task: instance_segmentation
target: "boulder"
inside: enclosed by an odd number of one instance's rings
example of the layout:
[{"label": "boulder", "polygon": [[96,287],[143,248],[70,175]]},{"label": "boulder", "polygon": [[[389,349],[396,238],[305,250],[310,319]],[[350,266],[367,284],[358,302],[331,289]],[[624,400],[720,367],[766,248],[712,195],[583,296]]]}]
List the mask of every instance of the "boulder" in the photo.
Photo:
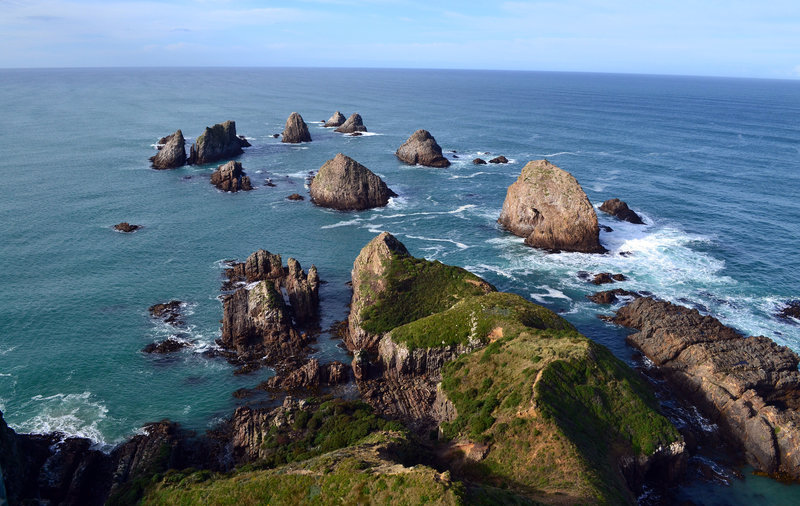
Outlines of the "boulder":
[{"label": "boulder", "polygon": [[161,303],[153,305],[148,308],[151,317],[160,319],[169,324],[175,326],[180,326],[184,324],[182,320],[181,310],[184,304],[181,300],[173,300],[166,303]]},{"label": "boulder", "polygon": [[295,201],[300,201],[304,200],[304,197],[301,195],[297,193],[293,193],[287,197],[288,200]]},{"label": "boulder", "polygon": [[176,168],[185,165],[187,160],[185,149],[185,140],[180,129],[175,132],[175,133],[163,138],[159,142],[158,153],[150,159],[153,168],[160,170]]},{"label": "boulder", "polygon": [[130,233],[136,231],[142,227],[139,225],[130,224],[127,222],[122,222],[113,226],[114,229],[121,232],[126,233]]},{"label": "boulder", "polygon": [[442,150],[434,138],[428,131],[420,129],[413,133],[405,143],[400,146],[396,152],[397,158],[406,163],[414,165],[418,164],[420,165],[443,168],[447,167],[451,164],[442,154]]},{"label": "boulder", "polygon": [[295,143],[308,142],[312,141],[308,128],[301,115],[294,111],[287,119],[283,133],[281,142],[286,143]]},{"label": "boulder", "polygon": [[509,162],[507,158],[501,155],[496,157],[489,160],[489,163],[496,164],[505,164]]},{"label": "boulder", "polygon": [[510,232],[525,238],[525,245],[548,250],[592,253],[603,253],[607,251],[599,243],[599,228],[596,214],[592,205],[576,179],[570,174],[545,160],[537,160],[526,164],[517,180],[509,187],[498,222]]},{"label": "boulder", "polygon": [[712,316],[702,315],[696,310],[649,298],[639,298],[617,311],[613,322],[639,330],[627,337],[627,342],[639,350],[657,366],[671,386],[695,404],[704,415],[719,425],[728,438],[741,448],[748,463],[760,471],[797,480],[800,476],[800,389],[799,356],[788,348],[778,345],[764,336],[744,337]]},{"label": "boulder", "polygon": [[598,304],[612,304],[618,301],[618,296],[635,297],[640,297],[639,293],[617,288],[617,289],[597,292],[586,296],[589,300]]},{"label": "boulder", "polygon": [[344,116],[341,112],[337,111],[324,123],[324,127],[338,127],[342,125],[346,120]]},{"label": "boulder", "polygon": [[366,132],[367,128],[363,124],[361,116],[357,113],[353,113],[342,125],[338,127],[335,131],[341,133],[351,133]]},{"label": "boulder", "polygon": [[606,213],[614,216],[621,220],[636,224],[644,224],[644,223],[637,213],[631,210],[625,202],[620,200],[617,197],[606,201],[600,206],[600,210]]},{"label": "boulder", "polygon": [[206,127],[203,133],[196,140],[190,149],[189,164],[202,164],[214,162],[224,158],[229,158],[237,156],[243,153],[242,147],[246,145],[246,141],[237,136],[235,122],[233,121],[226,121],[223,123],[214,125],[213,127]]},{"label": "boulder", "polygon": [[340,210],[361,210],[385,206],[391,197],[396,195],[381,179],[366,167],[349,157],[339,152],[335,157],[322,165],[310,184],[310,194],[312,202],[320,206]]},{"label": "boulder", "polygon": [[478,165],[483,165],[488,163],[484,160],[480,158],[476,158],[473,160],[473,164]]},{"label": "boulder", "polygon": [[627,278],[622,274],[612,274],[607,272],[603,272],[595,275],[591,282],[596,285],[612,283],[616,281],[625,281]]},{"label": "boulder", "polygon": [[215,172],[211,175],[210,182],[220,190],[229,192],[248,191],[253,189],[249,178],[243,170],[240,162],[230,161],[225,164],[218,167]]}]

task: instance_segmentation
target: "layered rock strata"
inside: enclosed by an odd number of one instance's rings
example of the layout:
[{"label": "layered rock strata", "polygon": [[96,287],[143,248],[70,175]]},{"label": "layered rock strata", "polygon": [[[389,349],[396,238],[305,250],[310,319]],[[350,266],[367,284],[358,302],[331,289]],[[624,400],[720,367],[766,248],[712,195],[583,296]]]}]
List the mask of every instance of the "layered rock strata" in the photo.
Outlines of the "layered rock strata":
[{"label": "layered rock strata", "polygon": [[606,251],[599,242],[599,224],[593,207],[575,177],[544,159],[527,163],[517,180],[509,187],[498,222],[510,232],[525,238],[525,244],[533,247],[554,251],[569,251],[589,253],[602,253]]},{"label": "layered rock strata", "polygon": [[698,406],[703,413],[722,428],[728,437],[740,445],[749,464],[765,473],[800,479],[800,374],[798,370],[799,356],[787,348],[780,346],[763,336],[745,338],[713,317],[702,315],[696,310],[649,298],[639,298],[618,311],[613,322],[640,330],[627,338],[628,343],[638,349],[658,367],[673,386]]},{"label": "layered rock strata", "polygon": [[397,196],[381,179],[366,167],[349,157],[339,153],[332,159],[323,164],[310,182],[310,194],[312,202],[320,206],[340,210],[361,210],[385,206],[391,197]]},{"label": "layered rock strata", "polygon": [[421,165],[442,168],[447,167],[451,164],[442,154],[442,149],[431,134],[428,131],[420,129],[413,133],[406,142],[399,147],[395,153],[398,159],[406,163],[414,165]]},{"label": "layered rock strata", "polygon": [[249,142],[237,135],[235,122],[230,120],[210,127],[206,127],[204,131],[196,140],[190,149],[190,154],[187,163],[192,164],[202,164],[214,162],[226,158],[231,158],[239,155],[243,153],[243,147],[249,146]]}]

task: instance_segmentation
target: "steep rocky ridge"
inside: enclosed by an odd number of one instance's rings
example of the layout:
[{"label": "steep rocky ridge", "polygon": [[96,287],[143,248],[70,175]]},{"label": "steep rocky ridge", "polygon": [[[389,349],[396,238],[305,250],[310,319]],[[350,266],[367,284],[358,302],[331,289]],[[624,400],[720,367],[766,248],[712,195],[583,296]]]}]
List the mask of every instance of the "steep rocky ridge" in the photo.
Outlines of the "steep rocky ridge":
[{"label": "steep rocky ridge", "polygon": [[527,245],[548,250],[581,252],[588,253],[602,253],[606,251],[599,242],[599,227],[595,211],[576,179],[570,174],[545,160],[536,160],[526,164],[517,180],[509,187],[498,222],[509,231],[524,238]]}]

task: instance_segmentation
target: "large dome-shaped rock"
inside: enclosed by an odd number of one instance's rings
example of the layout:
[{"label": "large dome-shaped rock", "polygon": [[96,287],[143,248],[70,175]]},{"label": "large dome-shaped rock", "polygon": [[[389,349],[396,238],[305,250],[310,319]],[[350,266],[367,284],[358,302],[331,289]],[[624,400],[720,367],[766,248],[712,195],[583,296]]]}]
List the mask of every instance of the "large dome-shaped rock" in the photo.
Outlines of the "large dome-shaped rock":
[{"label": "large dome-shaped rock", "polygon": [[614,216],[621,220],[636,224],[644,224],[644,223],[638,214],[629,208],[625,202],[617,198],[613,198],[604,202],[599,209],[606,213]]},{"label": "large dome-shaped rock", "polygon": [[215,172],[211,175],[210,182],[221,190],[230,192],[247,191],[253,189],[249,178],[243,170],[240,162],[230,161],[225,164],[218,167]]},{"label": "large dome-shaped rock", "polygon": [[442,148],[439,146],[434,138],[428,131],[420,129],[413,133],[405,143],[399,147],[395,155],[402,161],[412,165],[416,164],[442,168],[447,167],[451,164],[442,154]]},{"label": "large dome-shaped rock", "polygon": [[340,111],[337,111],[325,122],[324,127],[338,127],[345,123],[346,119]]},{"label": "large dome-shaped rock", "polygon": [[206,127],[203,133],[196,140],[190,149],[189,164],[199,164],[210,163],[225,158],[237,156],[243,152],[242,147],[250,146],[248,142],[236,135],[235,121],[226,121],[223,123],[214,125],[213,127]]},{"label": "large dome-shaped rock", "polygon": [[317,205],[340,210],[361,210],[384,206],[388,203],[389,198],[396,195],[381,179],[366,167],[346,155],[339,153],[332,159],[327,161],[319,170],[312,180],[310,186],[310,193],[312,201]]},{"label": "large dome-shaped rock", "polygon": [[283,133],[281,142],[286,143],[295,143],[308,142],[312,141],[308,128],[301,115],[294,111],[287,119]]},{"label": "large dome-shaped rock", "polygon": [[367,128],[363,124],[361,116],[357,113],[353,113],[342,125],[338,127],[335,131],[341,133],[345,133],[366,132]]},{"label": "large dome-shaped rock", "polygon": [[514,234],[525,238],[525,243],[530,246],[550,250],[582,252],[587,253],[602,253],[606,251],[599,243],[599,228],[596,214],[588,198],[575,178],[570,174],[545,160],[530,161],[523,169],[518,179],[509,187],[500,217],[498,222]]},{"label": "large dome-shaped rock", "polygon": [[159,150],[157,154],[150,158],[153,168],[161,170],[174,168],[182,166],[186,164],[185,140],[180,129],[174,133],[166,137],[161,139],[163,146],[159,146]]}]

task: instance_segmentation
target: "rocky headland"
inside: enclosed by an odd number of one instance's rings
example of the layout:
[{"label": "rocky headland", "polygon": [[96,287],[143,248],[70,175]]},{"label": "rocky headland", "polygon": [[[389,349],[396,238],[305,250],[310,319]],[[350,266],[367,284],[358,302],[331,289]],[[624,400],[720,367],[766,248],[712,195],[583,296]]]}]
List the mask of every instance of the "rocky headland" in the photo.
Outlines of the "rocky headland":
[{"label": "rocky headland", "polygon": [[185,139],[180,129],[174,133],[166,137],[160,139],[158,145],[158,153],[154,156],[150,158],[152,164],[152,168],[160,170],[171,169],[185,165],[187,161],[185,146]]},{"label": "rocky headland", "polygon": [[338,153],[335,157],[322,165],[310,184],[310,194],[312,202],[320,206],[340,210],[362,210],[385,206],[390,198],[396,195],[381,179],[366,167],[342,153]]},{"label": "rocky headland", "polygon": [[577,180],[570,174],[545,160],[537,160],[526,164],[517,180],[509,187],[498,222],[505,228],[514,234],[525,238],[525,244],[533,247],[554,251],[570,251],[588,253],[602,253],[606,251],[599,242],[599,227],[595,211]]},{"label": "rocky headland", "polygon": [[210,176],[210,183],[223,191],[229,192],[248,191],[253,189],[249,178],[244,171],[240,162],[234,161],[230,161],[222,165],[218,166],[214,173]]},{"label": "rocky headland", "polygon": [[613,198],[605,201],[599,208],[600,210],[621,220],[636,224],[644,224],[640,216],[628,207],[627,203],[622,201],[617,198]]},{"label": "rocky headland", "polygon": [[243,153],[243,148],[251,145],[242,137],[237,135],[235,122],[230,120],[210,127],[206,127],[204,131],[196,140],[190,149],[190,153],[187,164],[202,164],[214,162],[226,158],[231,158],[239,155]]},{"label": "rocky headland", "polygon": [[743,451],[746,461],[758,470],[774,476],[800,479],[800,375],[798,370],[799,356],[787,348],[780,346],[764,336],[745,337],[708,315],[702,315],[696,310],[645,297],[637,299],[617,311],[613,322],[639,330],[627,338],[628,343],[640,351],[657,366],[671,385],[700,409],[703,414],[720,426],[727,438]]},{"label": "rocky headland", "polygon": [[358,132],[366,132],[367,130],[363,123],[362,117],[357,113],[353,113],[345,122],[338,127],[335,131],[341,133],[352,134]]},{"label": "rocky headland", "polygon": [[296,112],[292,112],[286,121],[285,127],[282,136],[281,142],[286,143],[294,143],[311,142],[312,140],[307,125],[300,114]]},{"label": "rocky headland", "polygon": [[431,134],[428,131],[420,129],[413,133],[406,142],[401,145],[395,153],[397,158],[406,163],[413,165],[421,165],[440,168],[448,167],[451,163],[442,154],[442,149]]}]

